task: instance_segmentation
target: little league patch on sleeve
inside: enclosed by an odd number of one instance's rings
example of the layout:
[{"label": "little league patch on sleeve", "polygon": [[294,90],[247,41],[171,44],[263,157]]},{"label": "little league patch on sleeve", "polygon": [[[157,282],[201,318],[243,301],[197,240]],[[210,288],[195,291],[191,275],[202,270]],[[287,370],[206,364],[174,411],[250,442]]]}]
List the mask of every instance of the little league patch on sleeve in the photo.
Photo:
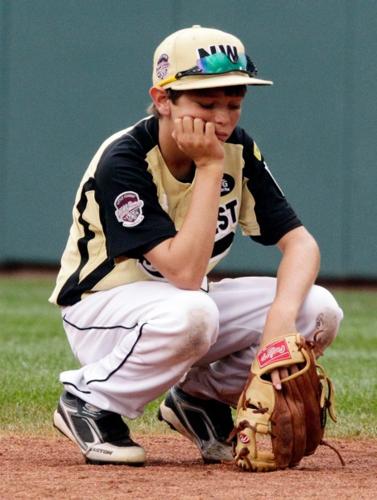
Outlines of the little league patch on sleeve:
[{"label": "little league patch on sleeve", "polygon": [[282,339],[271,343],[266,346],[261,350],[257,356],[257,358],[260,368],[263,368],[269,365],[277,362],[283,360],[291,359],[291,355],[286,340]]},{"label": "little league patch on sleeve", "polygon": [[132,191],[128,191],[122,193],[117,196],[114,202],[115,210],[115,214],[118,221],[125,227],[133,227],[141,223],[144,218],[142,211],[142,207],[144,206],[144,202],[139,198],[138,194]]}]

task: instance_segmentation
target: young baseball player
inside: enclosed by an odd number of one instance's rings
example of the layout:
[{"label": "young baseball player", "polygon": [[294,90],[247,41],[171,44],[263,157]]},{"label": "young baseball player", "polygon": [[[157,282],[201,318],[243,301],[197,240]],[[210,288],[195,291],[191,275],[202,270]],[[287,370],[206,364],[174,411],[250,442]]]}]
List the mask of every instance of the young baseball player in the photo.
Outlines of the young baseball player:
[{"label": "young baseball player", "polygon": [[[56,285],[50,300],[61,307],[63,323],[71,349],[82,367],[59,374],[64,390],[54,417],[54,426],[79,446],[87,461],[93,463],[143,464],[146,456],[142,446],[133,441],[122,416],[133,419],[141,415],[146,404],[166,393],[159,412],[159,418],[196,443],[205,462],[213,462],[232,459],[231,446],[225,441],[233,427],[231,407],[235,405],[247,379],[251,363],[259,349],[269,341],[295,331],[314,341],[317,356],[332,342],[337,333],[342,313],[333,296],[325,289],[314,284],[319,268],[319,249],[314,239],[302,224],[272,176],[256,143],[238,124],[247,86],[270,85],[271,81],[259,79],[255,67],[239,38],[222,31],[194,26],[171,34],[156,49],[153,63],[152,114],[107,139],[93,157],[78,189],[73,210],[73,220]],[[282,255],[276,277],[245,277],[209,282],[206,276],[230,250],[237,226],[254,241],[266,245],[277,245]],[[274,371],[273,382],[278,390],[283,373]],[[252,266],[252,248],[246,266]]]}]

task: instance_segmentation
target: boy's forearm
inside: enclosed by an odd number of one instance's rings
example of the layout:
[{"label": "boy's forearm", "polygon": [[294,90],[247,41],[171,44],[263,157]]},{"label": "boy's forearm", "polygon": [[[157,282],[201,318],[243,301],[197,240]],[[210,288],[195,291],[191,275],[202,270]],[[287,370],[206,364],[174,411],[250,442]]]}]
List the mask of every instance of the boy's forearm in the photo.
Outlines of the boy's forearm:
[{"label": "boy's forearm", "polygon": [[212,253],[215,239],[217,223],[222,174],[222,169],[216,166],[206,169],[197,169],[190,205],[182,226],[176,236],[162,243],[163,247],[154,249],[145,256],[159,271],[163,276],[179,288],[199,289],[206,272]]},{"label": "boy's forearm", "polygon": [[296,319],[303,302],[310,288],[313,284],[318,274],[320,261],[320,255],[318,247],[315,241],[307,231],[303,228],[296,228],[287,238],[287,240],[281,247],[283,254],[279,267],[277,275],[277,287],[275,297],[266,320],[263,337],[263,344],[267,343],[272,339],[286,334],[296,330]]}]

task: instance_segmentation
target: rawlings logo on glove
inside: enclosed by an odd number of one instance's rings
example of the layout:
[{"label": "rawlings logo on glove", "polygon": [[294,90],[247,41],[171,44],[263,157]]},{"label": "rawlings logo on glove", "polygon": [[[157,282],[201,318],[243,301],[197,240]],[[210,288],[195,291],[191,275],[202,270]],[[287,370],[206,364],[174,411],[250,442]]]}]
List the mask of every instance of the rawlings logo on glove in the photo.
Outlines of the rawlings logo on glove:
[{"label": "rawlings logo on glove", "polygon": [[[230,441],[236,439],[233,445],[235,461],[240,468],[251,471],[272,471],[298,465],[303,457],[314,453],[320,444],[327,445],[337,453],[344,466],[344,461],[338,452],[323,439],[327,412],[335,422],[334,391],[332,383],[321,366],[317,364],[310,344],[300,334],[291,334],[282,339],[278,339],[270,343],[261,350],[253,362],[249,379],[239,399],[235,427],[229,438]],[[281,380],[282,390],[275,390],[269,375],[271,371],[282,367],[287,368],[291,367],[291,372],[287,377]]]},{"label": "rawlings logo on glove", "polygon": [[288,345],[285,339],[279,340],[272,343],[267,346],[260,351],[257,357],[260,369],[272,363],[291,358],[289,350]]}]

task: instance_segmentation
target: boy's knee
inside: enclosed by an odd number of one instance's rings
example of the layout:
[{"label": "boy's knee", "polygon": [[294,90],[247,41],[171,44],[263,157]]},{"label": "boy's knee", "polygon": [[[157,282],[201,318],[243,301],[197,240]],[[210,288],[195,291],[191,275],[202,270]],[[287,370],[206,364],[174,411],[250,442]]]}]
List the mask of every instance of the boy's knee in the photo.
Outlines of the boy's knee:
[{"label": "boy's knee", "polygon": [[178,316],[179,330],[176,340],[175,351],[178,356],[191,357],[199,358],[205,354],[216,340],[218,335],[219,323],[219,313],[214,301],[202,292],[189,292],[186,296],[181,308],[177,312]]},{"label": "boy's knee", "polygon": [[324,351],[334,340],[338,332],[340,324],[343,318],[343,313],[336,300],[332,294],[325,288],[318,286],[314,286],[309,294],[305,304],[304,303],[305,316],[309,321],[309,327],[306,333],[306,338],[313,341],[315,345],[314,349],[317,356],[322,355]]}]

